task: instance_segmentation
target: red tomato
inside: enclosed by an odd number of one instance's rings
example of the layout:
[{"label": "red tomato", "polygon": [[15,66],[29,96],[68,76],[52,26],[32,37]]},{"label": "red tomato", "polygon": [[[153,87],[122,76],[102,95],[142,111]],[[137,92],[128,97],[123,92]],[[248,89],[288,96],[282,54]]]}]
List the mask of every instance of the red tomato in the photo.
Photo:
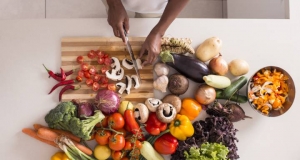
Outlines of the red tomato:
[{"label": "red tomato", "polygon": [[112,62],[111,58],[107,57],[104,59],[104,64],[108,66],[110,66]]},{"label": "red tomato", "polygon": [[124,128],[124,127],[120,129],[116,129],[116,131],[124,133],[122,134],[125,138],[127,136],[127,132]]},{"label": "red tomato", "polygon": [[100,86],[100,88],[107,88],[108,84],[107,83],[105,84],[101,83]]},{"label": "red tomato", "polygon": [[98,53],[97,51],[98,58],[103,58],[105,54],[103,51],[99,51]]},{"label": "red tomato", "polygon": [[80,77],[84,77],[84,72],[80,70],[79,72],[78,70],[78,76]]},{"label": "red tomato", "polygon": [[84,63],[82,63],[81,66],[81,70],[84,71],[88,71],[89,69],[89,68],[88,64]]},{"label": "red tomato", "polygon": [[121,113],[117,112],[113,113],[113,114],[109,116],[108,121],[108,125],[113,129],[120,129],[124,127],[125,123],[124,119]]},{"label": "red tomato", "polygon": [[100,86],[98,82],[94,82],[92,88],[94,91],[98,91],[100,88]]},{"label": "red tomato", "polygon": [[88,86],[92,86],[93,82],[93,80],[91,79],[86,79],[86,83]]},{"label": "red tomato", "polygon": [[101,83],[104,84],[108,84],[109,79],[105,76],[104,75],[101,79]]},{"label": "red tomato", "polygon": [[97,61],[100,65],[104,64],[104,58],[98,58]]},{"label": "red tomato", "polygon": [[135,147],[139,149],[143,148],[142,147],[142,143],[138,140],[136,140],[135,143]]},{"label": "red tomato", "polygon": [[96,142],[100,145],[107,145],[109,142],[109,137],[111,136],[111,132],[107,130],[100,130],[95,133],[95,138]]},{"label": "red tomato", "polygon": [[102,66],[101,69],[101,73],[104,74],[105,74],[106,71],[109,70],[109,66]]},{"label": "red tomato", "polygon": [[82,82],[82,77],[78,76],[76,77],[76,81],[81,82]]},{"label": "red tomato", "polygon": [[108,84],[107,88],[109,89],[107,90],[116,91],[116,85],[111,83],[112,84]]},{"label": "red tomato", "polygon": [[89,73],[92,75],[96,74],[96,68],[93,66],[91,66],[89,70]]},{"label": "red tomato", "polygon": [[119,151],[123,149],[125,145],[125,139],[122,135],[116,134],[118,135],[112,135],[109,137],[109,141],[108,145],[109,143],[109,148],[110,148],[115,151]]},{"label": "red tomato", "polygon": [[95,74],[93,79],[96,83],[97,82],[101,79],[102,76],[99,74]]},{"label": "red tomato", "polygon": [[103,57],[106,58],[110,56],[106,53],[104,53]]},{"label": "red tomato", "polygon": [[125,143],[125,145],[123,149],[126,150],[132,150],[132,146],[133,147],[130,141],[131,140],[126,140]]},{"label": "red tomato", "polygon": [[95,51],[93,50],[92,50],[86,55],[91,59],[92,59],[96,57],[97,55]]},{"label": "red tomato", "polygon": [[84,73],[84,77],[89,79],[90,77],[91,79],[91,74],[89,72],[85,71]]},{"label": "red tomato", "polygon": [[101,128],[102,127],[106,128],[108,125],[108,117],[106,116],[105,118],[100,121],[102,122],[97,123],[96,127]]},{"label": "red tomato", "polygon": [[112,159],[115,160],[121,160],[122,156],[122,152],[120,151],[113,151],[111,154]]},{"label": "red tomato", "polygon": [[78,56],[77,58],[77,62],[78,64],[82,64],[83,62],[83,56]]}]

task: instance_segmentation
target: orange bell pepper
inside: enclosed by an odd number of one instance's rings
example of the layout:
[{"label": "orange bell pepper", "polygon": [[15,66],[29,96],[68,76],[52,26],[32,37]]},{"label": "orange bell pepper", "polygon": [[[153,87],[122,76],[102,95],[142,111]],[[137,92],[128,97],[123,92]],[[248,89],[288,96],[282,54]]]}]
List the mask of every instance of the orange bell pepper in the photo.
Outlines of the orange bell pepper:
[{"label": "orange bell pepper", "polygon": [[180,114],[187,116],[191,121],[195,119],[199,114],[202,110],[202,108],[201,104],[196,101],[195,99],[191,98],[184,98],[182,101],[182,105],[181,109],[179,113]]}]

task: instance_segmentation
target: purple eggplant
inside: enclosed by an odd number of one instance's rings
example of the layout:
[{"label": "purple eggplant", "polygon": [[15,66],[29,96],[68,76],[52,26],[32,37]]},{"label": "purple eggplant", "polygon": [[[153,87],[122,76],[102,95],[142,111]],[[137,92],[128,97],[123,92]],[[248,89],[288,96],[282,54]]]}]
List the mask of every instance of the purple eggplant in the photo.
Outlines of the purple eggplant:
[{"label": "purple eggplant", "polygon": [[209,75],[211,72],[208,67],[205,63],[197,59],[192,57],[179,54],[175,54],[171,53],[172,57],[173,55],[174,62],[166,62],[166,64],[170,66],[176,70],[183,75],[195,82],[202,83],[204,83],[203,76]]}]

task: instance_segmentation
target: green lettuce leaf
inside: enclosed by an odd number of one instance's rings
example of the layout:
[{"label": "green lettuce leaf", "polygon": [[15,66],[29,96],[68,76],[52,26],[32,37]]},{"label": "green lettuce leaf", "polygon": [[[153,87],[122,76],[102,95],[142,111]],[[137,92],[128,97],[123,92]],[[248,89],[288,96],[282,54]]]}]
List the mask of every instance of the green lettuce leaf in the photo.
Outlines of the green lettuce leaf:
[{"label": "green lettuce leaf", "polygon": [[203,143],[200,148],[196,147],[191,147],[189,151],[184,151],[184,155],[186,160],[228,160],[227,155],[229,151],[227,147],[221,144],[217,143],[211,143],[205,142],[207,143]]}]

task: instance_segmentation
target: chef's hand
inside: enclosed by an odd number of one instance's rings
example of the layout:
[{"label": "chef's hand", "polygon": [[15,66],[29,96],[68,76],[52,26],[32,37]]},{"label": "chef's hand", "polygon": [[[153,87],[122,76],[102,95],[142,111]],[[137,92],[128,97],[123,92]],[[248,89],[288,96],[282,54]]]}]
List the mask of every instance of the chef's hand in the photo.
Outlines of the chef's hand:
[{"label": "chef's hand", "polygon": [[121,38],[122,38],[123,42],[125,42],[125,40],[124,27],[127,33],[128,33],[129,29],[129,19],[126,11],[121,1],[119,0],[107,0],[108,6],[109,6],[108,13],[108,19],[107,19],[109,24],[112,28],[115,36]]},{"label": "chef's hand", "polygon": [[152,30],[145,40],[145,42],[143,44],[141,49],[139,58],[141,58],[145,53],[149,53],[148,54],[146,61],[143,62],[143,66],[145,65],[152,64],[154,63],[158,56],[161,50],[161,41],[162,35],[160,33],[153,31]]}]

